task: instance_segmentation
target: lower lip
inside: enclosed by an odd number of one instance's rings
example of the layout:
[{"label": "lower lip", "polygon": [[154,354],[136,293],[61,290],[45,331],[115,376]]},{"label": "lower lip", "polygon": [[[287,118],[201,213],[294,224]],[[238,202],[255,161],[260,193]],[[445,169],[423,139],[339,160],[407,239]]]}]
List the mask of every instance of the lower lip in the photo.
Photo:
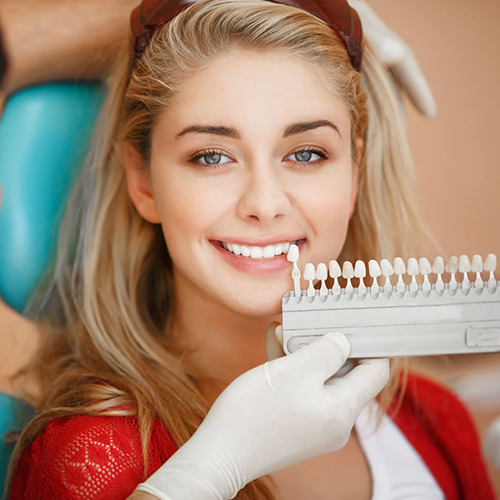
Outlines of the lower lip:
[{"label": "lower lip", "polygon": [[[270,258],[264,258],[256,259],[249,257],[237,256],[222,247],[218,241],[209,240],[210,242],[226,261],[232,266],[240,271],[250,274],[261,274],[272,273],[290,269],[292,263],[287,260],[287,255],[286,253]],[[300,252],[307,241],[303,239],[297,242],[297,245]]]}]

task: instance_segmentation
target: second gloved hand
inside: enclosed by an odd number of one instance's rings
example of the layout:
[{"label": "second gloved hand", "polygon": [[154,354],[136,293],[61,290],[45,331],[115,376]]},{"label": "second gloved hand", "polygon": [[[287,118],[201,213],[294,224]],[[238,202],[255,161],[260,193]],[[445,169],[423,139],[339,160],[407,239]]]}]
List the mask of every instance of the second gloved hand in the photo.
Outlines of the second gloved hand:
[{"label": "second gloved hand", "polygon": [[203,422],[189,441],[183,446],[154,474],[138,488],[165,500],[225,500],[233,498],[250,481],[312,457],[338,450],[346,444],[355,421],[366,404],[378,394],[387,382],[389,374],[389,360],[364,360],[344,377],[331,378],[343,365],[349,355],[350,347],[347,337],[338,333],[329,333],[288,356],[279,358],[256,367],[241,375],[226,388],[215,402]]}]

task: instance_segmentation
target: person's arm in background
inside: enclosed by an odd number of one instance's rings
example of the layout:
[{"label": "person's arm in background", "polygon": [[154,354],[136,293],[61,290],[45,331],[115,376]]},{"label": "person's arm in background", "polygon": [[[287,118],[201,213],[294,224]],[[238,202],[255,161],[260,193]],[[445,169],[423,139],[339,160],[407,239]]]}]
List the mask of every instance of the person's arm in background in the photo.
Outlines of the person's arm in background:
[{"label": "person's arm in background", "polygon": [[20,88],[36,83],[65,79],[99,79],[107,76],[114,56],[121,42],[128,36],[129,16],[133,8],[138,4],[140,0],[0,0],[0,19],[2,19],[4,43],[9,59],[9,67],[3,83],[2,92],[5,96]]}]

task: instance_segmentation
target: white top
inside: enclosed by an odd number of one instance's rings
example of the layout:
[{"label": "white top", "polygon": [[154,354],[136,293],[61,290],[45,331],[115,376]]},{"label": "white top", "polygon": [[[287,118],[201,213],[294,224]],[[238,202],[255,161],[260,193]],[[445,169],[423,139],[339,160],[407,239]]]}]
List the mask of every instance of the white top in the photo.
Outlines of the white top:
[{"label": "white top", "polygon": [[361,445],[369,463],[373,481],[373,491],[372,500],[446,500],[441,489],[420,456],[401,431],[388,416],[384,415],[380,427],[376,428],[378,413],[378,405],[376,401],[372,401],[361,413],[355,426]]}]

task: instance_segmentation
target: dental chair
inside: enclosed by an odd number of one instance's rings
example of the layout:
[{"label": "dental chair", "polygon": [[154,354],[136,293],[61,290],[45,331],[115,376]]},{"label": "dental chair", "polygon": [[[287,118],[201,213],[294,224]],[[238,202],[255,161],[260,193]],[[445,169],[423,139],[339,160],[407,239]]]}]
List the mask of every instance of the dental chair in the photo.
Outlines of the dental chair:
[{"label": "dental chair", "polygon": [[[73,182],[77,176],[88,149],[94,125],[105,95],[104,85],[98,82],[63,82],[27,88],[10,97],[0,118],[0,186],[2,194],[0,208],[0,297],[11,308],[22,314],[29,297],[55,253],[58,229]],[[6,472],[13,447],[5,438],[7,433],[21,430],[34,414],[34,409],[25,402],[10,395],[0,392],[0,496],[4,485]]]}]

